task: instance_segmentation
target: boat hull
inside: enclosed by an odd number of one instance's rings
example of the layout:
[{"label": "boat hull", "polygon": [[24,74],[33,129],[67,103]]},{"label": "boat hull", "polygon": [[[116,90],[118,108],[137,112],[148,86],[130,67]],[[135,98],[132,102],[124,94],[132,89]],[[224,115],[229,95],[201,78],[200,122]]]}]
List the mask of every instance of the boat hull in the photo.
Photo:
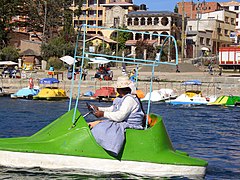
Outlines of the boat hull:
[{"label": "boat hull", "polygon": [[[33,168],[37,166],[42,168],[57,169],[62,168],[73,169],[77,168],[98,171],[114,172],[117,171],[138,174],[143,173],[144,175],[155,176],[165,175],[174,176],[172,175],[184,176],[188,175],[203,176],[207,166],[207,162],[200,159],[191,157],[186,153],[174,149],[163,122],[160,116],[152,114],[148,117],[151,119],[151,125],[148,129],[144,130],[127,129],[125,134],[126,138],[124,146],[117,157],[112,156],[97,143],[90,130],[85,120],[79,111],[76,111],[76,117],[74,126],[71,120],[75,110],[71,110],[60,117],[50,124],[31,136],[26,137],[8,138],[0,138],[0,166],[21,167]],[[127,165],[133,164],[131,168]],[[180,168],[176,171],[176,166]]]},{"label": "boat hull", "polygon": [[182,94],[179,96],[174,100],[166,101],[166,102],[171,104],[174,105],[206,105],[210,102],[206,100],[208,99],[204,97],[202,97],[201,92],[202,91],[187,91],[183,94]]},{"label": "boat hull", "polygon": [[18,99],[16,98],[23,99],[33,99],[33,96],[35,96],[39,93],[40,89],[37,87],[38,88],[33,88],[31,89],[27,87],[28,88],[23,88],[19,90],[14,94],[11,94],[11,98],[14,99]]},{"label": "boat hull", "polygon": [[240,102],[240,96],[221,96],[219,97],[218,97],[216,101],[210,103],[207,105],[218,106],[239,106]]},{"label": "boat hull", "polygon": [[151,100],[150,97],[150,93],[149,91],[143,99],[140,100],[143,101],[148,101],[150,99],[151,102],[164,102],[171,99],[175,99],[178,97],[174,94],[176,93],[171,89],[159,89],[161,90],[156,90],[152,91],[151,96]]},{"label": "boat hull", "polygon": [[174,176],[195,177],[203,177],[206,172],[206,167],[196,166],[173,165],[169,164],[161,164],[145,162],[127,161],[94,158],[84,157],[69,156],[48,154],[28,153],[16,152],[4,151],[0,151],[0,158],[1,166],[19,168],[28,168],[39,167],[45,169],[66,170],[71,171],[75,173],[79,170],[79,173],[87,171],[92,172],[115,173],[119,172],[145,176],[170,177]]},{"label": "boat hull", "polygon": [[58,88],[54,87],[50,88],[46,87],[47,88],[43,88],[36,96],[33,96],[33,99],[36,100],[58,100],[67,99],[68,97],[67,98],[65,90]]},{"label": "boat hull", "polygon": [[169,103],[173,105],[206,105],[207,103],[208,102],[204,103],[200,102],[188,101],[190,102],[186,101],[170,101]]}]

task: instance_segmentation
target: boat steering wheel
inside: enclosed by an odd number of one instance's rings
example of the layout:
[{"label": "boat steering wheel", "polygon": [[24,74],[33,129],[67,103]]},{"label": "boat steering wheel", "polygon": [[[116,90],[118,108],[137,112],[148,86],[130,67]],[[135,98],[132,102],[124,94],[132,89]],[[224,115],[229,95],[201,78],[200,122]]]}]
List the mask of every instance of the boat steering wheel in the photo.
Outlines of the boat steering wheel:
[{"label": "boat steering wheel", "polygon": [[86,102],[86,105],[89,111],[89,113],[93,113],[93,115],[96,111],[96,109],[90,104]]}]

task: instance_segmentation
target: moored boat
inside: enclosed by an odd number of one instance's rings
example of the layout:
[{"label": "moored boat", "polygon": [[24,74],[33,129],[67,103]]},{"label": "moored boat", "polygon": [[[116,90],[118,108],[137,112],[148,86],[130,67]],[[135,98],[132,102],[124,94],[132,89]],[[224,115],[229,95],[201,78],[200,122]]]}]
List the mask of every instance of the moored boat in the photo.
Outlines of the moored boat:
[{"label": "moored boat", "polygon": [[12,95],[7,91],[3,89],[5,88],[0,87],[0,97],[3,96],[7,96]]},{"label": "moored boat", "polygon": [[23,99],[33,99],[33,96],[36,96],[40,91],[40,90],[39,86],[34,86],[33,78],[29,78],[29,86],[21,89],[19,90],[15,93],[10,95],[11,98],[14,99],[20,98]]},{"label": "moored boat", "polygon": [[33,96],[37,95],[40,91],[39,87],[38,86],[34,86],[33,88],[26,87],[19,90],[15,93],[13,94],[11,94],[11,98],[14,99],[18,98],[29,99],[33,99]]},{"label": "moored boat", "polygon": [[[157,90],[152,91],[151,96],[151,97],[150,101],[155,102],[162,102],[160,101],[164,102],[166,100],[175,99],[177,96],[175,92],[171,89],[167,89],[161,88],[163,89]],[[140,100],[144,101],[148,101],[150,97],[150,92],[148,92],[144,98]]]},{"label": "moored boat", "polygon": [[[177,99],[166,101],[166,102],[173,105],[206,105],[210,102],[212,102],[216,100],[215,96],[204,97],[202,94],[203,93],[199,90],[187,90],[187,91],[176,98]],[[189,85],[194,86],[192,85],[199,86],[202,84],[199,80],[198,80],[191,80],[183,83],[182,85],[186,86]]]},{"label": "moored boat", "polygon": [[113,100],[116,96],[116,93],[114,87],[102,87],[98,89],[95,91],[95,92],[93,96],[100,101],[103,100],[108,101],[112,101],[112,98]]},{"label": "moored boat", "polygon": [[226,106],[239,106],[240,104],[240,96],[221,96],[217,98],[216,101],[209,103],[208,104],[208,105],[212,105],[221,106],[219,105]]},{"label": "moored boat", "polygon": [[52,86],[54,84],[58,84],[59,82],[60,81],[55,78],[44,78],[39,81],[40,84],[47,85],[47,87],[42,88],[38,94],[34,96],[33,97],[34,100],[59,100],[66,99],[68,98],[66,94],[65,90],[62,89],[58,87]]}]

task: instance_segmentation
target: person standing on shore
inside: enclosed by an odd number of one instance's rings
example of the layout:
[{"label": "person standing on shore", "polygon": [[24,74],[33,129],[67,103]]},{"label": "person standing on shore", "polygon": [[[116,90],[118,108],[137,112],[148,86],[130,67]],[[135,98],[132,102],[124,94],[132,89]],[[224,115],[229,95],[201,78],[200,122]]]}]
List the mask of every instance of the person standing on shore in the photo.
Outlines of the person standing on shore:
[{"label": "person standing on shore", "polygon": [[176,72],[179,73],[180,73],[179,67],[180,66],[176,65]]},{"label": "person standing on shore", "polygon": [[219,76],[223,75],[222,74],[222,67],[219,66]]},{"label": "person standing on shore", "polygon": [[213,75],[213,68],[211,64],[208,65],[209,73],[211,75]]}]

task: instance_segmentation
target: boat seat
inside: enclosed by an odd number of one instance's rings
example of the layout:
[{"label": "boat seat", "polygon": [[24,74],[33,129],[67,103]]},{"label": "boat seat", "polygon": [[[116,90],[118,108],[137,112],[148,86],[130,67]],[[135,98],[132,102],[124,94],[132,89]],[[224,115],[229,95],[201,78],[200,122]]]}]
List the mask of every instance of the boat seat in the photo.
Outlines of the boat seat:
[{"label": "boat seat", "polygon": [[150,128],[154,126],[156,124],[157,120],[157,116],[152,115],[148,115],[148,128]]}]

